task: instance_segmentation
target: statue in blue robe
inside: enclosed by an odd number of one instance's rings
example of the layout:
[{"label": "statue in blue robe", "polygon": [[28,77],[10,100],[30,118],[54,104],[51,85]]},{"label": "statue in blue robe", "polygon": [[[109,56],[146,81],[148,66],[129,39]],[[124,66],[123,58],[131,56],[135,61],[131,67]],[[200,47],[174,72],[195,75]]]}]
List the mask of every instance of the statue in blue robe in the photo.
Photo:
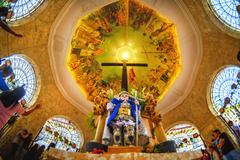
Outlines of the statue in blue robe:
[{"label": "statue in blue robe", "polygon": [[[104,131],[103,138],[103,143],[109,145],[110,143],[110,134],[112,133],[113,144],[116,145],[126,146],[133,145],[135,144],[135,140],[136,132],[135,134],[136,124],[136,105],[137,107],[138,111],[138,116],[140,116],[140,106],[137,100],[135,100],[129,99],[129,93],[125,91],[124,91],[119,94],[119,96],[114,98],[109,102],[107,106],[107,110],[109,111],[109,115],[107,119]],[[140,125],[141,121],[140,117],[138,122]]]}]

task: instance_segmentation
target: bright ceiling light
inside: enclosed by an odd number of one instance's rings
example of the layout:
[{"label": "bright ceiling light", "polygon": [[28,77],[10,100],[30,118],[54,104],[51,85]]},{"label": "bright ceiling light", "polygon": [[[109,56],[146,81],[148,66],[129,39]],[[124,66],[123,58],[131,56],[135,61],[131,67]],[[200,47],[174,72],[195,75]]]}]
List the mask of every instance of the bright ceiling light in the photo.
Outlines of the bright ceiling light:
[{"label": "bright ceiling light", "polygon": [[129,59],[134,58],[134,50],[130,47],[127,45],[125,45],[121,47],[119,49],[118,47],[117,53],[117,57],[122,61],[129,61]]}]

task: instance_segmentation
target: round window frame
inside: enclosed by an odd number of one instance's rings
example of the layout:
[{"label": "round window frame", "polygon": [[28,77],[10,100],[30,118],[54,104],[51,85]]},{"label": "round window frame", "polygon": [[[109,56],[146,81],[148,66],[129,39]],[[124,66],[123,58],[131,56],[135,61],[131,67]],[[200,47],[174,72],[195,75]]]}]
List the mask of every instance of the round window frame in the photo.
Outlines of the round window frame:
[{"label": "round window frame", "polygon": [[202,0],[203,7],[206,12],[208,16],[215,25],[222,31],[232,37],[237,38],[235,39],[240,39],[240,31],[235,30],[230,27],[223,22],[222,21],[222,20],[218,18],[209,6],[209,0]]},{"label": "round window frame", "polygon": [[37,64],[29,57],[24,54],[20,53],[16,53],[16,54],[9,55],[8,57],[14,56],[14,55],[22,58],[29,63],[32,67],[35,75],[36,81],[36,87],[33,97],[29,103],[28,102],[27,107],[31,108],[36,102],[40,92],[41,86],[41,78],[39,70]]},{"label": "round window frame", "polygon": [[77,123],[73,120],[67,116],[63,115],[56,115],[52,116],[45,121],[44,122],[42,126],[41,125],[41,129],[39,129],[37,133],[39,134],[35,135],[34,140],[36,139],[42,130],[47,121],[52,119],[55,118],[61,118],[65,119],[69,121],[74,125],[75,125],[75,126],[78,130],[80,134],[80,138],[82,138],[82,142],[80,142],[80,148],[78,149],[82,149],[84,146],[85,141],[84,137],[85,137],[81,128],[78,123]]},{"label": "round window frame", "polygon": [[[168,126],[165,130],[166,135],[167,137],[167,132],[174,127],[178,125],[182,125],[187,124],[185,125],[190,125],[196,129],[197,130],[200,137],[203,143],[204,148],[205,146],[204,137],[202,136],[200,130],[196,127],[197,126],[192,123],[188,121],[179,121],[177,122],[176,122]],[[182,152],[176,152],[179,153],[184,153]]]},{"label": "round window frame", "polygon": [[44,0],[36,9],[29,14],[19,19],[12,21],[7,21],[8,25],[14,27],[23,25],[35,19],[39,14],[43,12],[44,9],[48,6],[49,0]]},{"label": "round window frame", "polygon": [[219,112],[215,111],[214,106],[212,99],[211,92],[212,92],[213,84],[215,81],[215,80],[221,71],[225,69],[225,68],[232,67],[240,67],[240,66],[232,64],[228,65],[226,65],[222,66],[215,71],[214,72],[211,76],[209,82],[207,89],[207,93],[206,96],[208,107],[212,114],[217,117],[217,116],[222,115]]},{"label": "round window frame", "polygon": [[[237,67],[235,66],[239,67],[239,65],[235,64],[230,64],[228,65],[224,65],[219,68],[218,69],[214,71],[209,80],[209,83],[208,83],[206,96],[207,102],[208,107],[210,111],[214,116],[215,117],[217,118],[217,121],[224,124],[224,121],[220,118],[219,117],[221,114],[220,113],[215,111],[214,109],[214,105],[212,104],[211,95],[211,91],[213,84],[213,83],[215,80],[217,76],[224,68],[231,67]],[[238,146],[238,143],[236,138],[233,133],[229,130],[228,126],[225,123],[225,127],[227,128],[224,129],[230,136],[233,141],[235,146]]]}]

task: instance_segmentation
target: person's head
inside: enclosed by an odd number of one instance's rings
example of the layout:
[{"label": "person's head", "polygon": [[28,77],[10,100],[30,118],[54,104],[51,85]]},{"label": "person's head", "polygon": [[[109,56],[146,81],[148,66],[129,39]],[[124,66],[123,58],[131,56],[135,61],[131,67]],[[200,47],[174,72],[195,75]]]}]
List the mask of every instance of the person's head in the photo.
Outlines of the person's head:
[{"label": "person's head", "polygon": [[212,133],[212,136],[213,140],[217,140],[219,137],[221,133],[219,129],[215,129]]},{"label": "person's head", "polygon": [[28,135],[28,131],[25,129],[23,129],[20,133],[20,134],[22,138],[26,138]]},{"label": "person's head", "polygon": [[11,19],[14,14],[13,11],[9,10],[11,11],[8,11],[6,18],[7,19]]},{"label": "person's head", "polygon": [[22,104],[20,105],[24,105],[23,106],[27,104],[25,103],[27,103],[25,99],[21,99],[20,103]]},{"label": "person's head", "polygon": [[11,66],[12,64],[11,60],[6,60],[5,63],[6,66]]},{"label": "person's head", "polygon": [[233,121],[228,121],[228,125],[232,127],[233,125],[234,127],[234,125]]},{"label": "person's head", "polygon": [[127,101],[129,98],[129,93],[126,91],[122,91],[119,95],[120,99],[124,101]]}]

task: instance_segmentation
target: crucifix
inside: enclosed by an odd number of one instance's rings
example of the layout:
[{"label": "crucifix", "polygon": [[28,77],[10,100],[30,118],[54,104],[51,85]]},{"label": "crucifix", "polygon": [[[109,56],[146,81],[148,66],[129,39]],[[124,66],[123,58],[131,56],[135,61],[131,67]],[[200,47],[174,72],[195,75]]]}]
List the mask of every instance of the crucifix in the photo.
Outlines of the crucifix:
[{"label": "crucifix", "polygon": [[[127,91],[128,93],[128,79],[127,70],[127,66],[145,67],[149,66],[147,65],[149,64],[141,63],[127,63],[128,61],[129,55],[132,53],[134,53],[133,49],[129,46],[131,46],[128,42],[128,27],[129,9],[129,0],[125,0],[126,10],[126,22],[125,45],[119,48],[118,47],[118,52],[121,56],[121,59],[122,63],[103,63],[100,65],[105,66],[112,66],[110,67],[117,66],[122,66],[122,76],[121,85],[121,89]],[[135,120],[136,124],[135,128],[136,128],[136,139],[135,143],[137,147],[138,145],[138,122],[139,122],[138,118],[139,114],[138,106],[139,105],[135,104],[136,119]],[[134,98],[136,101],[137,97],[137,93],[135,93],[135,96]]]},{"label": "crucifix", "polygon": [[105,66],[122,66],[122,75],[121,86],[122,90],[128,91],[128,81],[127,70],[127,66],[132,66],[143,67],[147,67],[148,65],[149,64],[141,63],[127,63],[127,60],[122,60],[123,63],[103,63],[100,65]]},{"label": "crucifix", "polygon": [[103,63],[100,65],[105,66],[123,66],[122,69],[122,74],[121,89],[127,91],[128,91],[128,83],[127,70],[127,66],[131,66],[146,67],[148,66],[148,64],[142,63],[127,63],[129,55],[128,54],[133,51],[132,50],[128,45],[128,33],[129,15],[129,0],[125,0],[125,8],[126,12],[125,19],[126,24],[125,31],[125,45],[124,47],[120,47],[119,49],[122,55],[122,62],[124,63]]},{"label": "crucifix", "polygon": [[[126,59],[121,61],[124,63],[103,63],[100,65],[105,66],[122,66],[122,77],[121,86],[122,90],[128,91],[128,85],[127,70],[127,66],[132,66],[143,67],[147,67],[148,65],[149,64],[141,63],[127,63],[127,60]],[[136,146],[138,146],[138,123],[136,123]],[[136,117],[136,122],[138,122],[138,115],[139,117],[138,109],[137,105],[135,105]],[[135,92],[135,99],[137,99],[137,95]]]}]

